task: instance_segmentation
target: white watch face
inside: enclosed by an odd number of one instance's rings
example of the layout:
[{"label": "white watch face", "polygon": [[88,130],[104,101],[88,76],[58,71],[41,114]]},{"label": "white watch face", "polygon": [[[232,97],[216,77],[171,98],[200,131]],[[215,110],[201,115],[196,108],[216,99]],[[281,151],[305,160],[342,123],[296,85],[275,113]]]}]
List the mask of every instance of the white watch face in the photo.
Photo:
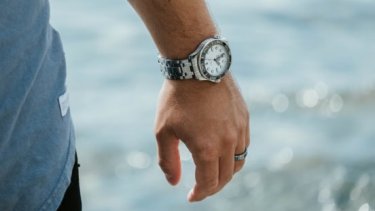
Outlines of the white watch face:
[{"label": "white watch face", "polygon": [[207,77],[214,78],[219,78],[227,72],[231,63],[231,56],[229,48],[225,43],[219,40],[215,40],[207,45],[203,50],[201,56],[201,66],[203,70],[203,74]]}]

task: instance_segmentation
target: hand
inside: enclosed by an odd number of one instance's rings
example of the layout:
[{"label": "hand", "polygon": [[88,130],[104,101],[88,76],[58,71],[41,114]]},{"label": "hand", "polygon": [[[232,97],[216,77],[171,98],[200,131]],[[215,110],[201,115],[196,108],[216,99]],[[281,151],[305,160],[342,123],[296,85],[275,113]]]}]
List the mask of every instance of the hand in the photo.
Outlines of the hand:
[{"label": "hand", "polygon": [[190,192],[188,198],[189,201],[199,201],[221,190],[231,179],[233,175],[243,167],[245,161],[234,161],[234,155],[242,153],[249,144],[249,114],[245,103],[230,74],[227,74],[219,84],[194,80],[175,81],[171,80],[166,80],[161,90],[155,125],[155,130],[158,146],[159,164],[167,179],[170,184],[175,185],[179,182],[181,175],[181,163],[178,148],[179,140],[183,141],[192,154],[193,159],[196,166],[195,176],[196,180],[196,184]]}]

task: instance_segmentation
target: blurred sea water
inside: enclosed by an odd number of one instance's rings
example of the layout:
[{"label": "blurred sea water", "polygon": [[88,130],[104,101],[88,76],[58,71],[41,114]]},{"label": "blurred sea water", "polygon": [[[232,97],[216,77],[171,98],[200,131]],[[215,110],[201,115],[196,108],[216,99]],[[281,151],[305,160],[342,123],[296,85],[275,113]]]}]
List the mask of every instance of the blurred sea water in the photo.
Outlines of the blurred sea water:
[{"label": "blurred sea water", "polygon": [[234,56],[233,72],[251,110],[251,136],[252,142],[246,166],[222,192],[200,203],[188,204],[186,196],[194,181],[194,166],[185,147],[181,146],[183,165],[183,179],[177,187],[169,187],[157,165],[155,140],[152,131],[155,108],[159,89],[163,81],[156,59],[157,51],[145,27],[126,1],[110,0],[105,1],[91,0],[51,1],[53,26],[60,31],[65,47],[69,73],[68,84],[71,96],[71,106],[76,128],[78,149],[81,166],[81,186],[85,210],[102,211],[106,210],[121,211],[126,210],[147,211],[184,210],[221,211],[235,210],[314,211],[375,211],[375,0],[318,0],[208,1],[213,15],[222,33],[231,43]]}]

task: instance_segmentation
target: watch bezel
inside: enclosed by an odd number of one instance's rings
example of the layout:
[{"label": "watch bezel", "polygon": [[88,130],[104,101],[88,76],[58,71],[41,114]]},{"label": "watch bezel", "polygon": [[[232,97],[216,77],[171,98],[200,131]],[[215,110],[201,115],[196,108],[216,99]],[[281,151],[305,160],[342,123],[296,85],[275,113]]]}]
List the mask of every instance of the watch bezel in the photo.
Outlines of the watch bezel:
[{"label": "watch bezel", "polygon": [[[198,68],[202,76],[206,79],[210,81],[214,81],[215,82],[220,80],[229,70],[232,62],[232,58],[231,51],[228,44],[225,40],[219,39],[213,39],[211,40],[210,40],[206,43],[204,45],[198,56]],[[225,48],[228,53],[229,58],[228,59],[227,69],[222,73],[218,75],[211,75],[207,70],[205,66],[205,54],[206,56],[208,50],[214,45],[218,45],[217,44],[221,45]]]}]

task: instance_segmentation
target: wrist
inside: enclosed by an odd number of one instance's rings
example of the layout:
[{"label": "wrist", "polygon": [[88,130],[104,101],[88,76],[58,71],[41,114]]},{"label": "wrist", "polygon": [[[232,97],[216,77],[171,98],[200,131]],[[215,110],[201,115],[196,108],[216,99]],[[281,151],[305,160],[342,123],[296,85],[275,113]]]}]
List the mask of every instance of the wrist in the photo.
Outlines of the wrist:
[{"label": "wrist", "polygon": [[181,80],[196,79],[202,81],[208,81],[216,83],[219,83],[223,77],[230,69],[232,58],[230,48],[225,38],[219,36],[215,36],[206,39],[200,43],[196,49],[185,59],[172,59],[166,58],[160,55],[158,61],[160,64],[160,69],[164,76],[168,79],[177,80]]},{"label": "wrist", "polygon": [[214,36],[218,34],[214,26],[212,26],[211,29],[205,29],[199,32],[197,28],[193,29],[196,30],[183,34],[185,32],[177,31],[179,32],[169,34],[164,40],[169,42],[165,44],[158,44],[159,53],[164,57],[171,59],[186,59],[199,45],[202,41]]}]

